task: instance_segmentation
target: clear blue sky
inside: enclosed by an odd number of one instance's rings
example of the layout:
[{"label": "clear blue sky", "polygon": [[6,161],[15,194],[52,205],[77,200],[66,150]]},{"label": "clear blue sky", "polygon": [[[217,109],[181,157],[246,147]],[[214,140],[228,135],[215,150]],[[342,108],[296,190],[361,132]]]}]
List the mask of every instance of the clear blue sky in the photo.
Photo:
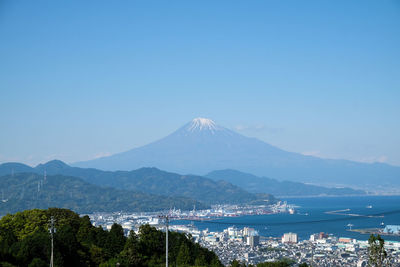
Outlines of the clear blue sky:
[{"label": "clear blue sky", "polygon": [[73,162],[124,151],[150,142],[165,136],[192,119],[199,116],[211,118],[219,124],[248,136],[256,137],[286,150],[330,158],[339,158],[370,162],[381,161],[400,166],[400,1],[167,1],[36,1],[0,0],[0,162],[13,161],[35,164],[56,158],[69,162]]}]

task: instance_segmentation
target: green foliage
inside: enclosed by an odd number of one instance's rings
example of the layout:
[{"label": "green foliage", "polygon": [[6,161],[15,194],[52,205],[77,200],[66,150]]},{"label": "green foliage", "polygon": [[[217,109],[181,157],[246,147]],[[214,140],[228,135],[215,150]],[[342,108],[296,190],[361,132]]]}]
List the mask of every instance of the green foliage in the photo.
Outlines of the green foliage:
[{"label": "green foliage", "polygon": [[369,263],[368,261],[369,266],[374,266],[378,267],[385,266],[385,261],[387,257],[387,252],[385,251],[384,244],[384,240],[379,234],[376,236],[371,234],[371,235],[368,241],[369,245],[368,249],[369,261]]},{"label": "green foliage", "polygon": [[[104,187],[104,186],[118,188],[124,190],[128,190],[144,192],[150,194],[163,195],[168,198],[160,199],[160,203],[169,202],[168,208],[175,207],[183,209],[187,208],[191,209],[194,204],[199,208],[208,206],[203,203],[209,204],[222,203],[247,203],[253,201],[268,199],[275,202],[275,200],[271,195],[257,196],[246,191],[241,188],[230,183],[219,179],[215,181],[206,177],[191,175],[181,175],[160,170],[156,168],[142,168],[131,171],[115,171],[115,172],[92,169],[73,167],[69,166],[63,162],[57,160],[53,160],[45,164],[41,164],[34,168],[22,164],[12,163],[0,164],[0,176],[10,174],[13,169],[17,173],[30,173],[43,174],[44,170],[50,175],[74,177],[80,178],[87,182]],[[119,200],[122,196],[115,196],[115,200]],[[33,189],[37,189],[37,184],[33,184]],[[139,200],[135,205],[143,205]],[[73,207],[63,206],[79,211]],[[262,204],[267,203],[262,200]],[[193,201],[192,199],[199,201],[200,202]],[[99,198],[103,197],[99,194]],[[190,207],[186,206],[190,203]]]},{"label": "green foliage", "polygon": [[137,235],[134,231],[130,231],[129,236],[125,244],[125,246],[123,250],[120,255],[124,259],[124,263],[128,266],[142,266],[142,255],[140,254],[139,247],[139,239]]},{"label": "green foliage", "polygon": [[0,261],[0,266],[5,267],[14,267],[16,266],[8,262],[2,261],[1,263]]},{"label": "green foliage", "polygon": [[14,215],[8,214],[6,216],[2,217],[0,225],[5,231],[10,231],[20,240],[25,238],[29,235],[38,230],[48,223],[48,218],[45,211],[36,209],[34,210],[30,210],[22,212],[19,212]]},{"label": "green foliage", "polygon": [[122,226],[118,224],[114,223],[111,228],[110,233],[109,231],[108,237],[105,248],[106,251],[110,257],[114,257],[116,256],[123,250],[126,240]]},{"label": "green foliage", "polygon": [[198,266],[207,266],[207,262],[204,254],[200,253],[199,254],[196,258],[195,260],[195,264],[193,265]]},{"label": "green foliage", "polygon": [[[183,209],[192,209],[194,205],[199,208],[205,208],[209,207],[188,197],[171,196],[165,197],[139,192],[120,189],[103,187],[86,182],[80,178],[59,175],[48,176],[45,182],[42,175],[31,173],[18,173],[13,176],[9,175],[0,177],[0,187],[5,188],[4,193],[9,201],[0,204],[0,214],[14,213],[19,211],[36,208],[41,209],[46,209],[50,207],[58,207],[70,209],[80,213],[90,213],[96,211],[103,211],[107,212],[114,211],[153,211],[169,209],[172,207]],[[35,211],[33,215],[26,214],[33,223],[45,221],[48,219]],[[36,230],[27,225],[26,232],[31,232]],[[131,190],[136,188],[130,187]]]},{"label": "green foliage", "polygon": [[82,243],[87,245],[92,244],[96,244],[96,232],[92,229],[93,227],[90,220],[89,216],[85,215],[80,220],[79,230],[78,231],[76,235],[78,241]]},{"label": "green foliage", "polygon": [[301,267],[308,267],[310,266],[306,263],[302,263],[298,266]]},{"label": "green foliage", "polygon": [[84,250],[83,246],[78,242],[75,234],[76,230],[69,225],[64,225],[57,229],[55,236],[55,242],[54,240],[55,250],[59,253],[56,253],[56,262],[62,263],[63,266],[84,266],[84,259],[80,255],[80,251]]},{"label": "green foliage", "polygon": [[44,230],[40,229],[18,242],[13,244],[12,247],[11,252],[17,263],[21,265],[25,266],[29,265],[34,258],[46,259],[50,253],[50,246],[49,237],[48,233]]},{"label": "green foliage", "polygon": [[28,267],[47,267],[48,265],[48,263],[47,263],[43,260],[39,258],[34,258],[30,264],[29,263]]},{"label": "green foliage", "polygon": [[180,247],[176,261],[177,266],[188,266],[191,262],[190,253],[188,245],[187,246],[186,242],[182,242]]},{"label": "green foliage", "polygon": [[235,260],[232,261],[230,265],[232,267],[246,267],[246,264],[244,263],[242,263],[235,259]]},{"label": "green foliage", "polygon": [[[127,239],[124,235],[124,231],[120,225],[114,224],[109,232],[99,227],[94,227],[87,216],[80,217],[75,213],[65,209],[52,208],[47,210],[30,210],[3,217],[0,221],[0,260],[1,266],[48,266],[50,259],[50,236],[48,232],[48,224],[50,217],[55,217],[57,230],[54,236],[54,256],[55,266],[114,266],[118,263],[122,266],[165,266],[165,233],[158,230],[148,225],[143,225],[139,230],[139,235],[132,231]],[[214,253],[193,242],[190,237],[179,233],[169,232],[169,261],[171,266],[191,266],[195,264],[199,266],[223,267]]]},{"label": "green foliage", "polygon": [[[14,233],[14,232],[4,228],[5,227],[0,227],[0,261],[3,260],[10,260],[10,256],[9,256],[11,252],[10,249],[13,244],[17,242],[17,238]],[[0,266],[2,266],[1,263]]]},{"label": "green foliage", "polygon": [[106,262],[107,257],[106,256],[103,248],[98,247],[95,245],[91,245],[89,251],[90,262],[92,262],[95,266],[99,266],[101,263]]},{"label": "green foliage", "polygon": [[118,259],[114,258],[110,259],[107,261],[100,264],[99,267],[114,267],[118,265],[116,264],[120,264],[120,261]]},{"label": "green foliage", "polygon": [[148,225],[144,225],[140,227],[139,234],[139,241],[140,241],[138,245],[139,249],[142,253],[145,261],[150,261],[152,257],[156,257],[151,261],[155,261],[155,258],[160,259],[160,263],[163,261],[162,257],[165,251],[165,234]]}]

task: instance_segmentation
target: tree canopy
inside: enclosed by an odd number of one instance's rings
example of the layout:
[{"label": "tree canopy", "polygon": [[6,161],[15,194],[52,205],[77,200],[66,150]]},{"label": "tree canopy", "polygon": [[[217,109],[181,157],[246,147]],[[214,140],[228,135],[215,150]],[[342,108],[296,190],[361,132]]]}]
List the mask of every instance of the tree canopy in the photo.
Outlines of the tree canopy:
[{"label": "tree canopy", "polygon": [[376,236],[371,234],[371,235],[368,241],[369,245],[368,249],[369,261],[369,266],[379,267],[384,266],[385,266],[385,261],[387,257],[387,252],[385,251],[384,244],[384,240],[379,234]]},{"label": "tree canopy", "polygon": [[[141,226],[137,235],[133,230],[127,238],[120,224],[113,224],[110,231],[92,225],[88,216],[79,217],[79,215],[67,209],[50,208],[46,210],[34,209],[7,215],[0,219],[0,266],[48,266],[51,248],[50,235],[48,230],[50,217],[54,217],[56,230],[54,237],[54,266],[114,266],[118,263],[122,266],[165,266],[165,233],[147,225]],[[215,253],[201,247],[185,234],[169,232],[169,261],[171,265],[194,266],[222,266]]]}]

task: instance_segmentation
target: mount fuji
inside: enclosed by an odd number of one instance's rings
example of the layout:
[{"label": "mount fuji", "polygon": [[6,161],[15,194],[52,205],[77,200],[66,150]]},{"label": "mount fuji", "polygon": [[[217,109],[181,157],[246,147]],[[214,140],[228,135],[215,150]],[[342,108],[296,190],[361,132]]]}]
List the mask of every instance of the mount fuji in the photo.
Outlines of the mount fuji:
[{"label": "mount fuji", "polygon": [[97,159],[72,164],[77,167],[96,168],[106,170],[131,170],[143,167],[155,167],[165,170],[181,173],[187,173],[203,175],[214,170],[229,169],[234,169],[260,176],[266,176],[279,179],[333,186],[348,185],[360,188],[370,188],[378,185],[383,188],[393,186],[400,187],[400,167],[393,166],[381,163],[363,163],[345,160],[326,159],[285,151],[255,138],[250,138],[218,125],[214,121],[204,118],[196,118],[168,136],[152,143],[128,151]]}]

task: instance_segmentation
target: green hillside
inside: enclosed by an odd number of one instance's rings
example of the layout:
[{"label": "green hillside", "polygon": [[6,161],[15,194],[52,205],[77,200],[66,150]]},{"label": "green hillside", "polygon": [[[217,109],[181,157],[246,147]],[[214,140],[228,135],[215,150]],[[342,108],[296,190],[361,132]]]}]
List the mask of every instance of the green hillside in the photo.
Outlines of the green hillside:
[{"label": "green hillside", "polygon": [[[258,200],[258,196],[226,181],[215,181],[205,177],[193,175],[184,175],[163,171],[156,168],[142,168],[131,171],[104,171],[96,169],[72,167],[59,160],[54,160],[43,164],[39,165],[34,168],[18,163],[8,163],[0,165],[0,174],[6,174],[15,173],[21,170],[29,169],[33,172],[43,175],[43,173],[78,177],[94,185],[113,187],[120,189],[138,191],[150,194],[178,197],[185,197],[193,199],[206,204],[237,203],[247,203]],[[271,196],[266,197],[272,202],[276,200]]]},{"label": "green hillside", "polygon": [[201,203],[185,197],[167,197],[132,191],[112,188],[102,187],[88,183],[79,178],[69,176],[57,175],[53,175],[47,176],[45,180],[42,175],[31,173],[21,173],[0,177],[0,186],[2,197],[0,204],[0,214],[11,213],[27,209],[38,208],[58,207],[71,209],[80,213],[88,213],[96,211],[106,211],[110,212],[117,211],[153,211],[169,209],[174,207],[187,210],[192,209],[194,205],[200,208],[206,208],[207,206]]}]

